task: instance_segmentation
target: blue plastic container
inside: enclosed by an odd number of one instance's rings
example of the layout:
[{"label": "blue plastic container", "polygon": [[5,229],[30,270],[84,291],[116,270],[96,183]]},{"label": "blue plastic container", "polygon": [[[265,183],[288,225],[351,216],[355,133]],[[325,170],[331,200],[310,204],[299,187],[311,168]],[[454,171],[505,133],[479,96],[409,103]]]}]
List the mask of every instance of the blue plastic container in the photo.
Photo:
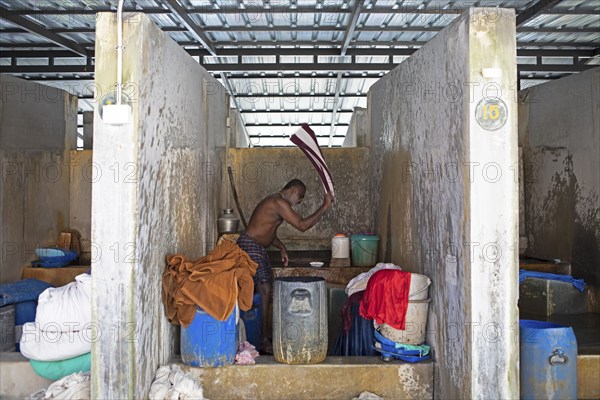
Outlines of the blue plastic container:
[{"label": "blue plastic container", "polygon": [[520,340],[520,399],[577,399],[577,342],[572,328],[565,326],[547,322],[530,320],[520,320],[519,326]]},{"label": "blue plastic container", "polygon": [[251,309],[245,312],[243,311],[240,312],[240,316],[244,322],[245,327],[246,331],[247,341],[254,345],[257,349],[259,348],[261,333],[261,320],[260,297],[259,293],[255,293],[253,299],[253,305]]},{"label": "blue plastic container", "polygon": [[191,324],[187,327],[181,327],[181,357],[184,364],[197,367],[217,367],[231,365],[234,363],[237,350],[237,341],[238,331],[236,323],[236,306],[230,316],[224,321],[220,321],[212,317],[202,309],[197,307],[195,316]]},{"label": "blue plastic container", "polygon": [[36,254],[39,258],[39,260],[33,261],[32,265],[36,267],[53,268],[59,267],[63,267],[69,265],[73,261],[77,259],[78,255],[77,251],[71,251],[66,249],[52,248],[39,248],[35,250]]},{"label": "blue plastic container", "polygon": [[23,325],[28,322],[34,322],[36,317],[37,301],[27,301],[23,302],[15,303],[15,332],[16,350],[20,352],[20,340],[22,335]]}]

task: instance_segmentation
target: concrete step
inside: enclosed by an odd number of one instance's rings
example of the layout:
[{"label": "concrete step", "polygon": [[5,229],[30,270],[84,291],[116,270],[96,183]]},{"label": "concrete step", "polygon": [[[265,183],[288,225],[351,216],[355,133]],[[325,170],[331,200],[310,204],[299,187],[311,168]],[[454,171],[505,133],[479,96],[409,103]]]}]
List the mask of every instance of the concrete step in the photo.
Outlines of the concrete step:
[{"label": "concrete step", "polygon": [[579,354],[577,358],[578,391],[578,399],[600,399],[600,355],[583,355]]},{"label": "concrete step", "polygon": [[[434,363],[426,362],[415,364],[397,362],[385,363],[377,357],[328,357],[323,364],[294,366],[276,363],[272,357],[260,356],[254,366],[234,366],[210,369],[194,368],[180,364],[185,371],[190,371],[198,375],[206,397],[212,399],[343,399],[348,400],[366,390],[377,394],[387,399],[433,399],[433,373]],[[0,353],[0,399],[22,399],[43,388],[47,388],[52,382],[36,375],[25,357],[15,351],[11,353]],[[578,358],[578,399],[600,399],[600,355],[580,354]],[[174,359],[172,363],[180,363],[180,359]],[[445,398],[442,394],[436,398]]]},{"label": "concrete step", "polygon": [[28,359],[23,356],[20,352],[4,352],[0,354],[0,399],[23,399],[43,388],[47,388],[52,382],[35,374],[30,364]]},{"label": "concrete step", "polygon": [[323,363],[308,365],[289,365],[276,362],[272,356],[259,356],[256,364],[247,366],[236,365],[219,368],[194,368],[180,364],[183,370],[198,374],[206,397],[212,400],[225,399],[263,399],[268,400],[293,399],[352,399],[364,391],[372,392],[386,399],[433,399],[433,373],[434,363],[430,361],[413,364],[398,361],[384,362],[378,357],[327,357]]}]

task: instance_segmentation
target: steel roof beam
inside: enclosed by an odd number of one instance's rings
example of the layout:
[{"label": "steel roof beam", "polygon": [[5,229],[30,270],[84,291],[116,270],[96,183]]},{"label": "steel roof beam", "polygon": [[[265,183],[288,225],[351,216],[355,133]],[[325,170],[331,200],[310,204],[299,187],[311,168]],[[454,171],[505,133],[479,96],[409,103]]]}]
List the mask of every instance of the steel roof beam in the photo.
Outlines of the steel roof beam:
[{"label": "steel roof beam", "polygon": [[[10,22],[21,27],[26,31],[39,35],[61,47],[68,49],[81,56],[88,57],[87,49],[79,44],[55,33],[41,25],[33,22],[1,6],[0,7],[0,18]],[[7,31],[1,29],[0,33]]]},{"label": "steel roof beam", "polygon": [[[264,123],[260,122],[262,123],[246,123],[246,127],[248,128],[259,127],[266,127],[271,126],[275,127],[279,126],[283,126],[287,127],[291,124],[286,122],[276,123]],[[327,126],[331,125],[329,123],[321,122],[314,122],[309,125],[314,126]],[[349,124],[347,123],[339,123],[335,125],[338,126],[349,126]],[[322,135],[321,137],[326,138],[324,137],[329,137],[329,135]]]},{"label": "steel roof beam", "polygon": [[[262,13],[267,14],[325,14],[334,12],[337,14],[348,14],[353,11],[349,9],[339,9],[339,7],[328,7],[326,3],[323,8],[318,8],[310,6],[300,6],[296,8],[273,6],[269,9],[254,7],[251,2],[244,11],[236,7],[223,7],[219,9],[215,9],[212,7],[194,7],[185,9],[188,14],[204,14],[208,15],[229,14],[243,14],[254,15]],[[459,14],[467,8],[454,8],[446,9],[438,7],[420,9],[413,6],[402,6],[396,9],[384,6],[374,6],[367,11],[371,14],[387,14],[391,13],[414,14]],[[15,14],[24,15],[93,15],[98,12],[114,12],[116,8],[108,7],[100,7],[93,9],[85,8],[71,8],[58,10],[54,9],[45,9],[41,10],[25,9],[14,10]],[[543,14],[554,15],[574,15],[590,14],[594,15],[598,12],[596,8],[592,7],[581,7],[574,9],[563,7],[556,7],[551,10],[545,10]],[[143,9],[125,8],[123,12],[128,13],[142,12],[146,14],[168,14],[172,12],[167,9],[159,7],[148,7]]]},{"label": "steel roof beam", "polygon": [[[332,92],[328,94],[324,93],[317,93],[313,94],[307,93],[301,93],[297,95],[293,93],[285,93],[281,94],[277,93],[263,94],[265,93],[255,94],[241,93],[237,94],[238,97],[243,98],[288,98],[292,97],[297,98],[334,97],[335,93]],[[368,95],[366,93],[362,93],[358,94],[354,93],[346,93],[342,94],[340,93],[339,97],[348,97],[352,98],[357,97],[365,97]]]},{"label": "steel roof beam", "polygon": [[[289,139],[289,135],[250,135],[250,138],[261,139]],[[314,135],[318,138],[326,138],[329,136],[319,135]],[[336,135],[334,137],[339,138],[343,138],[346,136],[344,135]],[[348,126],[348,124],[344,124],[346,125],[338,125],[341,126]],[[311,126],[317,125],[319,124],[311,124]],[[264,126],[262,125],[253,125],[256,126]],[[290,147],[295,145],[291,144],[293,145],[289,145]],[[286,127],[289,124],[285,124]],[[270,126],[268,125],[263,125],[266,126]]]},{"label": "steel roof beam", "polygon": [[[351,14],[349,23],[344,33],[342,44],[339,55],[341,56],[345,56],[355,31],[357,22],[363,7],[365,0],[356,0],[356,3]],[[333,146],[333,137],[335,129],[335,125],[337,120],[337,111],[340,95],[342,80],[342,73],[341,71],[337,73],[335,88],[335,93],[333,103],[333,110],[331,119],[329,139],[328,147]]]},{"label": "steel roof beam", "polygon": [[172,11],[190,32],[198,42],[202,44],[203,47],[213,55],[217,56],[217,53],[209,38],[205,34],[203,29],[200,28],[189,15],[187,11],[184,7],[179,4],[177,0],[164,0],[163,3]]},{"label": "steel roof beam", "polygon": [[[311,32],[343,32],[344,28],[338,28],[334,26],[320,27],[316,27],[312,26],[276,26],[272,27],[264,26],[256,26],[252,27],[240,26],[230,26],[226,28],[222,26],[207,26],[202,29],[198,28],[200,33],[205,32]],[[416,26],[408,27],[388,25],[385,29],[378,26],[365,26],[355,31],[360,32],[438,32],[445,28],[445,26],[430,27],[424,26]],[[598,33],[598,27],[567,28],[553,27],[521,27],[517,29],[517,33]],[[95,28],[78,27],[76,28],[59,28],[46,30],[51,33],[95,33]],[[198,33],[187,28],[175,27],[161,27],[164,32],[183,32]],[[0,29],[0,33],[25,33],[27,30],[16,28],[8,28],[4,29]],[[273,45],[280,45],[282,42],[264,42]],[[230,45],[239,45],[239,42],[226,42]],[[372,46],[377,42],[365,42]],[[206,38],[208,44],[214,43]],[[248,42],[255,46],[257,42]],[[314,45],[320,42],[308,42]]]},{"label": "steel roof beam", "polygon": [[[334,46],[332,47],[318,47],[314,50],[323,50],[321,49],[334,50],[340,48],[338,42],[296,41],[283,41],[275,43],[272,41],[240,41],[233,43],[237,46],[269,46],[264,49],[259,48],[245,49],[243,50],[265,50],[274,49],[289,50],[285,47],[281,48],[281,46]],[[370,47],[374,50],[388,50],[378,47],[373,49],[373,46],[410,46],[416,48],[423,46],[427,43],[423,41],[381,41],[377,42],[367,41],[357,41],[352,43],[354,47],[348,49],[348,55],[353,54],[353,51],[364,50],[358,46]],[[594,49],[598,47],[598,43],[588,42],[565,42],[517,41],[517,47],[568,47],[587,48]],[[13,48],[17,49],[24,48],[55,48],[60,47],[53,43],[22,43],[0,42],[0,48]],[[228,51],[235,51],[239,48],[231,48],[233,42],[229,41],[214,41],[213,44],[217,47],[220,55],[222,50]],[[199,46],[199,43],[183,41],[177,43],[188,50],[193,46]],[[94,48],[94,43],[92,42],[79,44],[86,48]],[[298,50],[306,50],[306,48],[294,48]],[[210,54],[207,50],[205,56]],[[5,32],[0,29],[0,33]],[[361,54],[354,53],[356,56]]]},{"label": "steel roof beam", "polygon": [[[320,110],[316,109],[310,110],[311,109],[289,110],[281,110],[275,109],[271,110],[261,109],[259,110],[242,110],[239,112],[246,114],[274,114],[272,113],[278,114],[283,113],[281,114],[294,113],[330,113],[334,110]],[[352,113],[355,111],[350,109],[351,110],[338,110],[337,113]]]},{"label": "steel roof beam", "polygon": [[[290,71],[328,71],[332,72],[343,71],[357,71],[386,72],[394,68],[398,64],[386,63],[355,63],[351,64],[337,63],[318,63],[274,64],[204,64],[203,67],[210,72],[231,72],[238,71],[247,72],[254,71],[259,73],[268,71],[277,72],[285,70]],[[0,66],[0,73],[26,74],[93,73],[93,65],[18,65],[16,66]],[[579,72],[598,66],[592,65],[552,64],[544,64],[540,65],[532,64],[517,64],[522,71],[554,72],[558,71],[567,72]]]},{"label": "steel roof beam", "polygon": [[534,18],[541,14],[546,10],[551,8],[560,2],[562,0],[540,0],[530,7],[520,12],[516,17],[516,24],[517,28]]}]

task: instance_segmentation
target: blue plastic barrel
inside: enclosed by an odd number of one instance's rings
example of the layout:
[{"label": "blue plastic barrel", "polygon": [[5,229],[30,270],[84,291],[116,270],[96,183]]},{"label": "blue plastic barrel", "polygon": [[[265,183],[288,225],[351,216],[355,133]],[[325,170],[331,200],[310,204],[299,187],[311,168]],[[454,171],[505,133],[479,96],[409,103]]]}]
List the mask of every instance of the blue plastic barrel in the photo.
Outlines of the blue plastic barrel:
[{"label": "blue plastic barrel", "polygon": [[236,322],[236,306],[230,316],[224,321],[220,321],[212,317],[202,309],[197,307],[195,316],[191,324],[187,327],[181,327],[181,357],[184,364],[197,367],[217,367],[231,365],[234,363],[237,350],[237,338],[238,334]]},{"label": "blue plastic barrel", "polygon": [[20,352],[20,341],[22,334],[23,329],[23,325],[28,322],[35,322],[36,313],[38,301],[25,301],[23,302],[15,303],[15,332],[16,350]]},{"label": "blue plastic barrel", "polygon": [[529,320],[520,320],[519,324],[520,342],[520,399],[577,399],[577,342],[572,328],[565,326],[548,322]]},{"label": "blue plastic barrel", "polygon": [[247,311],[241,311],[240,316],[244,322],[245,327],[246,331],[247,341],[253,345],[258,349],[260,344],[261,330],[261,321],[260,298],[260,294],[255,292],[253,299],[253,304],[251,309]]}]

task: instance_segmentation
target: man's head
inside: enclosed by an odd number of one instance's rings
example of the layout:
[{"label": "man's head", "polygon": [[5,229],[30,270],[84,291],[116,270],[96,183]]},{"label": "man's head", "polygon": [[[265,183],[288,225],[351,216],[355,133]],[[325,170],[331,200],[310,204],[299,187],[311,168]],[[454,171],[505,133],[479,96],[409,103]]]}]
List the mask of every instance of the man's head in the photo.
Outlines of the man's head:
[{"label": "man's head", "polygon": [[288,200],[291,204],[293,206],[300,203],[305,196],[306,188],[305,184],[301,180],[297,179],[293,179],[286,184],[282,190],[284,192],[289,196],[286,196]]}]

